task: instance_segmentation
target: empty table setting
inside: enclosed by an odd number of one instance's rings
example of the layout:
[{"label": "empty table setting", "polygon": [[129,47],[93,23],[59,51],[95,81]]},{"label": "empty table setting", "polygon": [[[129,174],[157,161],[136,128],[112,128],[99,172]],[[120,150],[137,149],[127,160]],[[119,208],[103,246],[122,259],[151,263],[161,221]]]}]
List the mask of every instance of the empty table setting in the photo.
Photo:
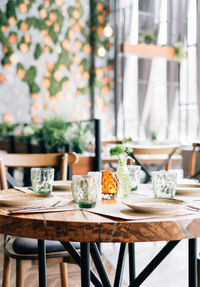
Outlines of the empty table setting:
[{"label": "empty table setting", "polygon": [[[79,208],[78,203],[73,201],[72,192],[72,181],[59,181],[53,183],[53,191],[49,194],[42,194],[34,193],[29,187],[9,189],[0,191],[0,232],[9,235],[33,238],[40,240],[59,240],[81,268],[81,286],[90,286],[90,279],[95,286],[112,286],[102,262],[100,253],[95,243],[106,242],[120,242],[121,246],[116,271],[114,286],[120,286],[121,279],[123,274],[123,257],[127,243],[129,246],[129,256],[130,260],[135,260],[131,256],[130,247],[137,242],[167,241],[168,243],[140,274],[135,279],[134,270],[130,268],[130,286],[139,286],[178,243],[181,239],[189,239],[189,286],[196,286],[197,275],[196,266],[196,238],[200,236],[200,187],[197,181],[191,180],[181,180],[176,187],[177,193],[173,199],[159,198],[154,198],[151,184],[140,184],[137,190],[132,192],[127,198],[121,199],[114,197],[110,199],[95,199],[95,206],[91,208]],[[89,254],[90,252],[98,273],[98,277],[90,267]],[[81,242],[81,253],[74,250],[70,242]],[[88,184],[93,175],[86,175],[82,184]],[[46,286],[44,273],[39,286]]]}]

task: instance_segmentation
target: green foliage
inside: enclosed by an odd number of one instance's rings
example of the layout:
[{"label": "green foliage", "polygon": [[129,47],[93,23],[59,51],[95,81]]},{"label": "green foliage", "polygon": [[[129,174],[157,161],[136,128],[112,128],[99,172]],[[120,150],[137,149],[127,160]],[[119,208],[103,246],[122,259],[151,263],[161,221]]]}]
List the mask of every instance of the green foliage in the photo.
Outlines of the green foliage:
[{"label": "green foliage", "polygon": [[34,58],[37,60],[41,55],[43,51],[43,50],[40,44],[38,43],[37,43],[34,54]]},{"label": "green foliage", "polygon": [[11,31],[9,34],[9,36],[12,36],[13,35],[17,37],[17,32]]},{"label": "green foliage", "polygon": [[180,63],[185,56],[186,56],[184,47],[182,42],[178,42],[176,43],[175,43],[173,47],[175,50],[176,56],[176,60]]},{"label": "green foliage", "polygon": [[56,9],[54,9],[50,11],[51,13],[54,12],[57,16],[56,24],[57,22],[61,28],[62,27],[64,19],[64,17],[60,10]]},{"label": "green foliage", "polygon": [[124,143],[130,142],[134,142],[133,141],[132,137],[128,137],[130,138],[126,138],[124,139]]},{"label": "green foliage", "polygon": [[141,43],[151,44],[155,44],[155,45],[157,44],[158,32],[158,25],[156,25],[154,29],[153,33],[145,33],[140,36],[139,41]]},{"label": "green foliage", "polygon": [[20,125],[16,123],[15,124],[13,123],[7,122],[3,122],[1,123],[0,124],[0,134],[3,135],[8,135],[14,132],[14,130]]},{"label": "green foliage", "polygon": [[31,94],[36,94],[40,92],[40,88],[39,87],[35,82],[31,82],[30,84],[29,82],[29,89]]},{"label": "green foliage", "polygon": [[29,43],[28,44],[25,40],[25,37],[23,36],[19,42],[18,41],[17,47],[20,51],[20,45],[24,43],[27,44],[28,48],[30,48],[32,41],[32,40],[31,38]]},{"label": "green foliage", "polygon": [[48,89],[50,94],[50,97],[55,97],[55,96],[58,92],[62,90],[62,86],[61,81],[57,81],[54,77],[51,77],[50,80],[50,85]]},{"label": "green foliage", "polygon": [[118,158],[121,154],[128,153],[126,154],[132,153],[133,149],[131,148],[126,147],[122,145],[116,145],[116,146],[110,149],[110,155],[113,156],[118,156]]},{"label": "green foliage", "polygon": [[152,141],[156,141],[157,139],[157,133],[155,131],[151,131],[151,135],[150,133],[151,139]]},{"label": "green foliage", "polygon": [[90,87],[89,86],[85,86],[87,87],[79,88],[77,89],[83,94],[88,95],[90,92]]},{"label": "green foliage", "polygon": [[77,122],[73,123],[65,121],[62,117],[55,117],[48,120],[44,121],[42,126],[36,130],[34,136],[36,140],[40,143],[44,143],[45,147],[48,152],[56,150],[60,152],[64,152],[66,144],[71,144],[73,152],[82,153],[86,150],[89,143],[91,139],[91,125],[89,122],[84,128],[81,122]]},{"label": "green foliage", "polygon": [[65,65],[67,68],[69,70],[72,63],[72,60],[70,59],[70,55],[68,51],[63,48],[62,48],[58,58],[57,65],[58,67],[61,64]]},{"label": "green foliage", "polygon": [[45,22],[44,21],[44,20],[36,18],[37,17],[27,17],[25,21],[29,26],[29,27],[33,27],[38,30],[40,31],[42,30],[46,30],[48,31],[48,35],[49,35],[54,43],[57,43],[58,42],[58,38],[53,26],[47,26]]},{"label": "green foliage", "polygon": [[33,82],[37,74],[37,70],[35,66],[31,66],[27,71],[24,79],[25,82],[29,83]]},{"label": "green foliage", "polygon": [[8,19],[11,17],[15,17],[13,18],[17,19],[15,8],[15,2],[13,0],[9,0],[7,3],[6,8],[6,15]]},{"label": "green foliage", "polygon": [[52,71],[51,72],[51,76],[46,78],[50,80],[50,85],[48,89],[50,94],[50,97],[54,97],[56,94],[57,93],[62,90],[62,86],[63,82],[67,81],[70,79],[67,77],[66,76],[61,79],[61,81],[57,81],[54,77],[54,74],[57,70],[60,64],[61,65],[65,65],[69,70],[72,63],[72,61],[70,58],[70,54],[66,50],[62,48],[57,61]]},{"label": "green foliage", "polygon": [[17,71],[21,69],[24,70],[25,70],[24,66],[22,65],[24,64],[18,63],[17,64]]},{"label": "green foliage", "polygon": [[83,67],[84,72],[89,72],[90,70],[90,68],[89,63],[87,59],[82,59],[80,65],[80,66],[84,66]]},{"label": "green foliage", "polygon": [[8,22],[7,18],[5,13],[0,10],[0,26],[8,26],[9,25]]},{"label": "green foliage", "polygon": [[2,60],[2,62],[1,60],[2,65],[8,65],[6,64],[10,65],[11,63],[10,57],[9,56],[5,56]]},{"label": "green foliage", "polygon": [[81,122],[75,122],[67,131],[65,136],[66,140],[66,142],[71,144],[74,152],[81,154],[87,149],[87,145],[92,142],[92,135],[91,130],[92,126],[91,123],[86,124],[86,125],[84,128]]},{"label": "green foliage", "polygon": [[[40,89],[38,85],[35,82],[35,78],[37,74],[37,70],[35,66],[31,66],[26,72],[25,76],[23,80],[25,82],[28,84],[30,93],[32,94],[33,93],[39,93]],[[23,65],[19,63],[17,66],[17,68],[18,70],[20,66],[23,70],[24,69]]]},{"label": "green foliage", "polygon": [[3,45],[7,47],[8,51],[5,55],[9,55],[10,56],[13,52],[12,46],[10,44],[8,40],[4,35],[4,34],[0,29],[0,43],[4,44]]},{"label": "green foliage", "polygon": [[7,46],[7,51],[4,55],[4,57],[1,62],[3,64],[1,65],[11,64],[10,57],[13,53],[13,51],[12,47],[9,42],[7,38],[5,37],[3,32],[0,29],[0,43],[2,43],[6,48]]},{"label": "green foliage", "polygon": [[[27,6],[28,12],[32,6],[32,4],[36,2],[36,0],[29,0]],[[24,0],[17,0],[17,4],[19,7],[20,4],[24,4]]]},{"label": "green foliage", "polygon": [[68,14],[70,18],[74,18],[73,13],[74,11],[78,11],[80,13],[80,17],[82,17],[84,14],[84,10],[83,6],[80,2],[79,0],[79,8],[74,8],[76,7],[70,6],[68,9]]},{"label": "green foliage", "polygon": [[22,130],[22,135],[28,137],[33,136],[36,132],[38,128],[37,127],[35,124],[31,123],[32,124],[28,124],[24,125],[23,129]]},{"label": "green foliage", "polygon": [[[25,14],[20,16],[21,20],[17,21],[17,26],[19,30],[21,27],[21,23],[24,22],[28,24],[28,29],[33,28],[38,31],[45,30],[52,41],[48,45],[50,52],[54,52],[55,45],[61,44],[59,39],[60,31],[56,30],[58,24],[60,28],[64,28],[63,23],[65,18],[62,13],[60,5],[57,5],[54,0],[50,0],[50,6],[47,10],[47,16],[44,20],[37,16],[33,17],[27,17]],[[97,12],[96,7],[97,3],[102,1],[91,1],[92,6],[94,3],[94,14],[90,23],[89,21],[89,27],[81,25],[80,19],[84,14],[84,1],[77,0],[77,6],[71,5],[68,10],[68,17],[75,19],[76,24],[78,24],[80,29],[80,41],[82,45],[80,51],[84,53],[84,47],[88,42],[93,43],[95,48],[96,42],[101,43],[107,47],[107,40],[103,41],[97,33],[96,29],[92,34],[92,38],[88,31],[92,26],[96,25],[96,27],[103,27],[105,23],[99,23],[97,20],[97,16],[101,14],[106,18],[106,14],[104,13],[106,8],[105,4],[103,12]],[[62,90],[63,84],[68,78],[64,77],[59,81],[54,78],[55,72],[59,69],[59,65],[64,65],[70,72],[73,62],[73,57],[75,56],[75,52],[72,53],[65,49],[61,45],[61,52],[59,52],[58,57],[50,76],[45,78],[50,81],[50,85],[48,89],[51,97],[52,97]],[[28,10],[32,7],[33,3],[36,3],[36,0],[30,0],[25,3],[24,0],[7,0],[6,12],[0,11],[0,27],[3,25],[9,27],[8,18],[13,17],[17,19],[16,12],[20,4],[25,4]],[[40,89],[35,80],[37,72],[36,67],[25,68],[21,63],[17,63],[17,70],[22,69],[26,72],[23,81],[28,84],[30,93],[39,93]],[[90,60],[86,56],[80,63],[84,72],[90,72],[90,78],[89,83],[87,86],[77,89],[83,94],[90,94],[95,87],[95,79],[96,75],[94,70],[91,72]],[[3,33],[0,28],[0,42],[7,47],[8,52],[4,56],[2,60],[2,64],[11,64],[10,57],[13,53],[13,49],[7,38],[12,32],[8,33]],[[38,43],[35,48],[34,55],[35,60],[39,59],[43,52],[43,44]],[[70,25],[63,33],[67,35],[63,38],[71,40],[70,32],[76,33],[73,24]],[[29,49],[32,43],[25,40],[24,35],[22,38],[18,40],[17,46],[19,50],[22,43],[26,43]],[[46,21],[51,18],[49,13],[56,13],[57,17],[56,22],[50,23],[50,27]],[[39,10],[44,8],[44,1],[37,2],[37,9]],[[101,84],[101,91],[104,86]],[[77,39],[73,38],[73,42]],[[25,46],[20,48],[26,48]]]},{"label": "green foliage", "polygon": [[20,29],[20,27],[22,23],[23,22],[27,23],[28,27],[29,30],[30,26],[27,20],[28,19],[21,21],[23,20],[20,20],[18,21],[17,24],[18,29]]},{"label": "green foliage", "polygon": [[66,142],[65,138],[65,134],[66,130],[71,124],[67,122],[63,119],[59,117],[57,117],[44,121],[42,127],[37,130],[35,134],[36,139],[39,143],[44,142],[46,148],[48,152],[53,150],[55,147],[59,151],[64,151],[64,146]]}]

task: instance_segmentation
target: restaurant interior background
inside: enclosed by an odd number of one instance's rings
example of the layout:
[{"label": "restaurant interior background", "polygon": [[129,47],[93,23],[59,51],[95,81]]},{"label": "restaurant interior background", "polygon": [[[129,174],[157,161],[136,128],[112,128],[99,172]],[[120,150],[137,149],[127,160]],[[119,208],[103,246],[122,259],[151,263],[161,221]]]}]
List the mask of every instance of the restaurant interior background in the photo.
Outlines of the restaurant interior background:
[{"label": "restaurant interior background", "polygon": [[[199,124],[200,103],[198,99],[198,93],[200,82],[198,75],[200,56],[197,48],[200,43],[198,28],[198,24],[200,17],[200,11],[196,0],[126,0],[121,1],[109,0],[54,0],[5,0],[0,2],[0,95],[1,103],[0,107],[1,133],[9,130],[8,126],[16,123],[41,125],[43,121],[56,117],[63,117],[67,122],[95,119],[101,119],[101,133],[102,139],[114,138],[126,139],[131,137],[134,142],[142,142],[155,140],[165,142],[179,142],[183,144],[190,144],[198,138],[200,129]],[[21,133],[16,127],[15,133]]]}]

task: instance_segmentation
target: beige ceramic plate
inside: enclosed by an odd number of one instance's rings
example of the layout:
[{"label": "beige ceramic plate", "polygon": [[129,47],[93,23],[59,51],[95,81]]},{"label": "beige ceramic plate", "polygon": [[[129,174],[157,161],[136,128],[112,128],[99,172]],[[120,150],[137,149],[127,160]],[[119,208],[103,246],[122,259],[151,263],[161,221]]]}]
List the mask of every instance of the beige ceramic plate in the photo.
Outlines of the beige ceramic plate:
[{"label": "beige ceramic plate", "polygon": [[173,211],[179,208],[183,207],[185,202],[181,200],[169,199],[163,199],[145,198],[140,198],[136,199],[131,200],[129,199],[123,201],[123,205],[124,204],[133,209],[136,211],[143,212],[149,212],[153,213],[157,212],[160,213]]},{"label": "beige ceramic plate", "polygon": [[189,187],[188,185],[188,187],[182,186],[184,187],[178,186],[176,188],[176,194],[179,195],[184,195],[197,194],[195,195],[199,194],[200,196],[200,186],[198,187],[193,186]]},{"label": "beige ceramic plate", "polygon": [[70,180],[62,181],[64,180],[57,180],[59,181],[54,181],[53,186],[53,190],[58,191],[71,191],[72,187],[72,185],[71,187],[72,181]]},{"label": "beige ceramic plate", "polygon": [[0,205],[8,206],[13,207],[24,206],[28,206],[40,204],[44,202],[46,203],[47,202],[52,199],[53,195],[39,194],[34,193],[30,194],[17,194],[19,195],[13,194],[9,194],[0,196]]},{"label": "beige ceramic plate", "polygon": [[192,179],[180,179],[179,181],[178,179],[177,186],[180,187],[199,187],[200,189],[200,182],[199,184],[198,180]]}]

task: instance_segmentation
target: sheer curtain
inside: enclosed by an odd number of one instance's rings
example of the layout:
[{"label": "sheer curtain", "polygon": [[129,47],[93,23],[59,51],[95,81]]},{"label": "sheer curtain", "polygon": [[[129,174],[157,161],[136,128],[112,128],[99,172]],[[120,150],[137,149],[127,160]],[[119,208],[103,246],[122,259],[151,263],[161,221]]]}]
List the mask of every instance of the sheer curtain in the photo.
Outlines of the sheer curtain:
[{"label": "sheer curtain", "polygon": [[200,137],[200,3],[198,0],[197,2],[197,85],[198,97],[197,95],[198,103],[198,123],[199,121],[198,130],[198,137]]},{"label": "sheer curtain", "polygon": [[[175,61],[169,61],[164,58],[145,59],[133,54],[126,55],[126,63],[124,67],[123,92],[125,132],[125,137],[132,136],[140,140],[150,139],[152,131],[157,134],[159,140],[163,140],[192,139],[197,133],[197,124],[198,120],[197,113],[197,94],[196,71],[195,20],[196,22],[195,14],[196,0],[139,0],[132,3],[138,3],[132,11],[132,23],[130,31],[130,35],[136,33],[140,36],[143,33],[148,32],[149,26],[153,26],[152,21],[159,24],[159,28],[157,42],[158,45],[165,45],[172,46],[180,40],[184,47],[188,50],[186,58],[182,60],[181,64]],[[198,0],[198,48],[200,47],[200,5]],[[198,76],[200,73],[200,54],[198,49]],[[198,96],[198,113],[200,113],[200,96]],[[198,92],[200,89],[200,77],[198,77]],[[136,10],[140,11],[137,16]],[[131,40],[133,37],[125,39]]]},{"label": "sheer curtain", "polygon": [[[177,125],[180,118],[177,115],[179,114],[178,105],[181,99],[177,98],[180,96],[180,88],[179,84],[181,79],[180,78],[180,63],[172,61],[167,61],[167,101],[168,119],[168,123],[166,133],[166,137],[169,139],[175,139],[179,133],[177,129],[181,127]],[[174,1],[172,0],[168,0],[168,28],[167,30],[168,34],[167,41],[169,46],[172,46],[180,40],[186,47],[186,37],[187,21],[186,23],[187,15],[187,0],[178,0]]]}]

